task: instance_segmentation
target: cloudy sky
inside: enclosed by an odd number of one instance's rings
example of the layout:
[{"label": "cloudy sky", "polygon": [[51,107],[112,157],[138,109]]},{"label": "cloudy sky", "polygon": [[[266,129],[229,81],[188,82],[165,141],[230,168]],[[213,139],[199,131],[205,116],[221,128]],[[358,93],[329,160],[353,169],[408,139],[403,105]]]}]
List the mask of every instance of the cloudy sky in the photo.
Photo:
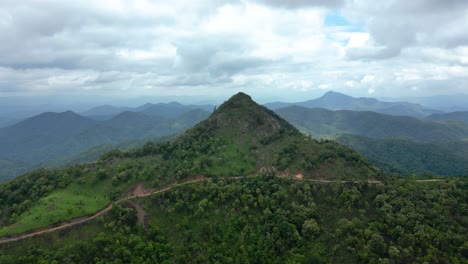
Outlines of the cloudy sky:
[{"label": "cloudy sky", "polygon": [[1,0],[0,8],[0,96],[64,95],[69,96],[189,96],[226,97],[240,90],[264,99],[298,100],[314,98],[328,90],[332,90],[356,96],[392,97],[468,93],[468,0],[393,0],[385,1],[363,0],[189,0],[101,0]]}]

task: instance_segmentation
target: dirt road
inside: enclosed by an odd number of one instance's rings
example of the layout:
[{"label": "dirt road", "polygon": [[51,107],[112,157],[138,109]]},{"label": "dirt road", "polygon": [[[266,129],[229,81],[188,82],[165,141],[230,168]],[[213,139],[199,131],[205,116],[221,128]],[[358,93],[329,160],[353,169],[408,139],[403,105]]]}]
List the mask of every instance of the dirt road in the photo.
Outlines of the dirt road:
[{"label": "dirt road", "polygon": [[[168,191],[175,187],[209,179],[199,176],[194,179],[181,182],[175,183],[162,189],[149,189],[145,190],[142,184],[138,184],[129,196],[123,197],[111,203],[91,216],[81,217],[66,221],[64,221],[54,227],[43,227],[26,233],[4,237],[0,237],[0,244],[4,244],[51,232],[64,229],[90,221],[107,212],[116,204],[131,200],[136,198],[149,196],[151,195]],[[305,179],[308,181],[322,183],[357,183],[357,181],[326,180],[316,179]],[[139,206],[134,206],[137,211],[138,221],[143,224],[144,224],[145,211]],[[426,180],[414,180],[417,182],[432,182],[443,181],[438,179],[430,179]],[[253,175],[246,176],[226,177],[230,179],[239,179],[251,177],[256,177]],[[284,178],[290,178],[294,180],[304,180],[302,177],[278,176]],[[369,180],[368,183],[373,184],[382,184],[382,182],[375,180]]]},{"label": "dirt road", "polygon": [[[108,205],[94,214],[90,216],[86,217],[81,217],[61,222],[61,223],[54,227],[43,227],[26,233],[4,237],[0,237],[0,244],[4,244],[28,238],[47,233],[68,228],[87,222],[96,218],[101,215],[102,215],[111,210],[114,205],[126,201],[140,197],[144,197],[159,193],[165,192],[179,185],[188,184],[200,181],[205,180],[205,178],[196,179],[174,184],[162,189],[152,189],[143,191],[142,186],[135,188],[135,191],[129,196],[124,197],[113,202]],[[142,218],[144,220],[144,210]]]}]

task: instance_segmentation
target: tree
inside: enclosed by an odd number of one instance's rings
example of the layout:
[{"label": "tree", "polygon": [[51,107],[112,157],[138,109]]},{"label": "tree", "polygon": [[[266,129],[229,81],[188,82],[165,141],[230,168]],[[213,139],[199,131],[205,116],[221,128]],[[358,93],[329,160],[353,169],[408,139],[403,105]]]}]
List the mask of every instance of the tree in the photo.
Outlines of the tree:
[{"label": "tree", "polygon": [[316,236],[320,233],[320,228],[318,224],[315,219],[309,219],[305,220],[302,226],[302,233],[304,236],[304,237],[313,239]]}]

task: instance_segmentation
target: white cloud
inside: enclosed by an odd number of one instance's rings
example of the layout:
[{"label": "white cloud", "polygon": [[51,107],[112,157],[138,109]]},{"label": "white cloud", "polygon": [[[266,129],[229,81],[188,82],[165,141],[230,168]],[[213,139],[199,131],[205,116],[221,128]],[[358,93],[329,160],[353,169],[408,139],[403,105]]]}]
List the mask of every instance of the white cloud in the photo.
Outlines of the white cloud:
[{"label": "white cloud", "polygon": [[369,83],[373,83],[375,80],[376,79],[374,75],[370,74],[365,75],[361,80],[361,83],[367,84]]},{"label": "white cloud", "polygon": [[[72,1],[45,0],[41,1],[16,0],[0,2],[0,95],[79,93],[106,95],[214,95],[226,97],[239,89],[267,97],[304,99],[308,96],[332,89],[355,95],[373,94],[377,96],[436,94],[448,92],[467,92],[468,72],[467,1],[450,1],[422,0],[410,1],[396,0],[383,3],[366,0],[340,1],[306,1],[232,0],[164,1],[160,0]],[[341,15],[348,25],[334,25],[330,17]]]}]

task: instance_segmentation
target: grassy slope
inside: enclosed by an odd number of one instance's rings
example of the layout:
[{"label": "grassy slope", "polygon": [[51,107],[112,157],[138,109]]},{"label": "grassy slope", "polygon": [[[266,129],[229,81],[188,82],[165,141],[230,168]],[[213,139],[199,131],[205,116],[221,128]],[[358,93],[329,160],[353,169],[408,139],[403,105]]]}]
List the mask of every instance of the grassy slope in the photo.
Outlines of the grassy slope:
[{"label": "grassy slope", "polygon": [[0,236],[15,234],[45,226],[48,226],[57,222],[85,215],[91,214],[106,206],[110,202],[110,198],[99,194],[104,192],[105,187],[101,185],[91,184],[92,183],[80,184],[74,183],[66,189],[56,190],[46,197],[40,199],[34,207],[18,216],[19,220],[12,225],[0,229]]}]

